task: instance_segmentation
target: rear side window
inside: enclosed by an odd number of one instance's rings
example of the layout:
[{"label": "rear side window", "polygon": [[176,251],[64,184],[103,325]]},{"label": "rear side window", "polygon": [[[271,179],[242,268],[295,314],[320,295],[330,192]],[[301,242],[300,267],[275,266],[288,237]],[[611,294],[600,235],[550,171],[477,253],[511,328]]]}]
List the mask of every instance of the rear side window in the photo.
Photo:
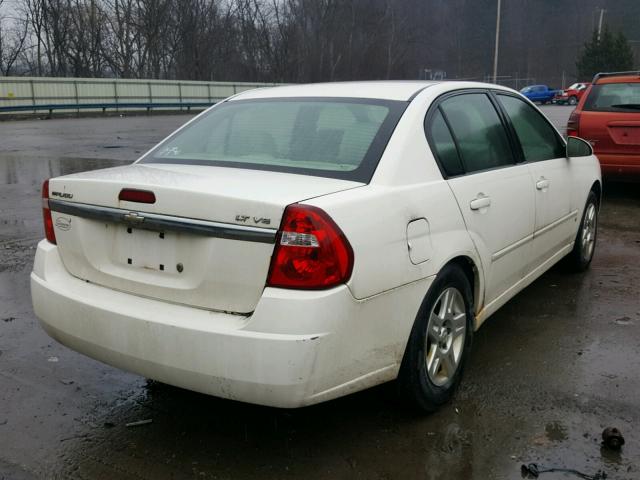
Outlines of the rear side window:
[{"label": "rear side window", "polygon": [[456,176],[464,173],[464,171],[452,136],[439,109],[438,108],[432,118],[429,132],[434,152],[447,176]]},{"label": "rear side window", "polygon": [[482,93],[470,93],[455,96],[444,100],[440,105],[441,110],[447,121],[458,146],[460,155],[465,171],[468,173],[510,165],[515,163],[506,132],[496,110],[486,94]]},{"label": "rear side window", "polygon": [[498,95],[498,99],[504,108],[512,123],[522,147],[524,157],[526,161],[540,161],[563,157],[565,156],[565,146],[552,126],[530,105],[518,98],[505,95]]},{"label": "rear side window", "polygon": [[591,111],[630,112],[636,112],[640,111],[640,83],[612,83],[608,84],[593,85],[584,105],[583,110]]}]

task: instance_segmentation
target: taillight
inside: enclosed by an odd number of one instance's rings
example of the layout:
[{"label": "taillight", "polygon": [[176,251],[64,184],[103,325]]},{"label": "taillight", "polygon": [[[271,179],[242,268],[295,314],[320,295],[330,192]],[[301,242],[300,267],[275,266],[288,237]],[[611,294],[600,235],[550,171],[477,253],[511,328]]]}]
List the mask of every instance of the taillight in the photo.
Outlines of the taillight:
[{"label": "taillight", "polygon": [[322,209],[306,205],[296,204],[286,207],[277,237],[268,277],[267,285],[273,287],[300,289],[327,289],[347,281],[350,277],[353,267],[353,251],[344,234],[331,218]]},{"label": "taillight", "polygon": [[56,240],[51,211],[49,207],[49,181],[48,179],[43,182],[42,189],[42,208],[44,225],[45,235],[47,240],[52,244],[56,244]]},{"label": "taillight", "polygon": [[567,136],[579,136],[580,113],[575,109],[571,114],[568,121],[567,128]]}]

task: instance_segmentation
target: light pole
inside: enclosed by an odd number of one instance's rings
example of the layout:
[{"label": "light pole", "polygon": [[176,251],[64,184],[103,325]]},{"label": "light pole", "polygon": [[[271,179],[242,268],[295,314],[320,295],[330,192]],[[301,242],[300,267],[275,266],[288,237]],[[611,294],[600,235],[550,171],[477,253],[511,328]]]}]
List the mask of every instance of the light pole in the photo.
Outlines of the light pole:
[{"label": "light pole", "polygon": [[601,36],[603,24],[604,15],[606,12],[607,11],[603,8],[601,9],[600,10],[600,14],[598,26],[598,41],[602,40],[601,39]]},{"label": "light pole", "polygon": [[501,7],[501,0],[497,0],[496,30],[495,37],[494,61],[493,64],[493,83],[496,83],[497,77],[498,66],[499,44],[500,29]]}]

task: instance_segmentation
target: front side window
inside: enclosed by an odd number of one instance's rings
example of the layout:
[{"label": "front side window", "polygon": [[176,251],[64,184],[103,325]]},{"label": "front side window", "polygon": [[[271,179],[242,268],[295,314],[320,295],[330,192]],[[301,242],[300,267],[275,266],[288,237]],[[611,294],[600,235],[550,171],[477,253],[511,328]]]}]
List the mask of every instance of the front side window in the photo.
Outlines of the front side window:
[{"label": "front side window", "polygon": [[459,152],[464,168],[467,173],[495,168],[515,164],[505,129],[496,110],[487,95],[483,93],[471,93],[453,96],[441,102],[440,107],[450,126],[459,148]]},{"label": "front side window", "polygon": [[630,112],[636,112],[640,111],[640,83],[613,83],[609,84],[602,84],[593,86],[584,105],[583,109],[589,111]]},{"label": "front side window", "polygon": [[510,119],[520,142],[523,152],[526,161],[539,161],[563,157],[565,156],[565,147],[555,130],[532,106],[518,98],[512,96],[497,94],[499,100]]},{"label": "front side window", "polygon": [[183,163],[277,171],[331,177],[365,182],[369,181],[396,124],[406,106],[406,102],[350,99],[322,99],[287,98],[283,99],[238,100],[226,102],[216,107],[192,124],[171,136],[140,161],[144,163]]}]

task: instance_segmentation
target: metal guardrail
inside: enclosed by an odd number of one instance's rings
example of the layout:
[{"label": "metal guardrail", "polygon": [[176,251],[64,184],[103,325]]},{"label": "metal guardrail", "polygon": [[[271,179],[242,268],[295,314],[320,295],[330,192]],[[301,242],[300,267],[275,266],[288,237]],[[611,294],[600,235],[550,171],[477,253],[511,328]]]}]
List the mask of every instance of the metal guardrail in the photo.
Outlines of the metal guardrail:
[{"label": "metal guardrail", "polygon": [[188,110],[208,107],[225,98],[240,92],[256,88],[278,86],[274,83],[186,81],[178,80],[112,79],[85,78],[10,77],[0,77],[0,114],[16,112],[47,112],[52,113],[59,110],[74,111],[107,111],[144,110],[149,111],[156,109]]},{"label": "metal guardrail", "polygon": [[137,109],[146,109],[147,112],[155,108],[159,108],[180,110],[203,109],[212,106],[216,102],[192,102],[184,103],[125,103],[91,104],[59,104],[37,105],[28,105],[0,106],[0,113],[7,112],[21,112],[48,111],[50,115],[56,110],[102,110],[103,114],[108,109],[118,110]]}]

